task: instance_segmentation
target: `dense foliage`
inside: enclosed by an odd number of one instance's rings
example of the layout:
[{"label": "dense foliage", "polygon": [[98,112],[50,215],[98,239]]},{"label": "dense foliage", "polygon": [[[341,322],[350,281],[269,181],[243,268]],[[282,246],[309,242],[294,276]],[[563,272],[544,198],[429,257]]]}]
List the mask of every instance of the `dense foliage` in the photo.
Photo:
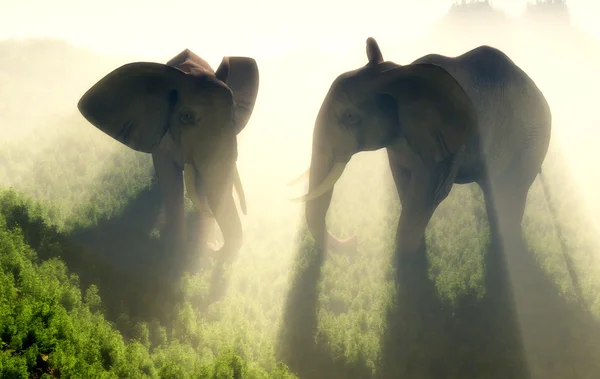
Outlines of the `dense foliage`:
[{"label": "dense foliage", "polygon": [[[138,378],[145,377],[180,378],[293,378],[282,365],[275,365],[269,374],[254,364],[244,361],[229,347],[221,347],[218,352],[205,349],[198,355],[189,336],[176,332],[169,334],[165,328],[157,323],[138,323],[132,330],[133,337],[125,341],[121,334],[103,315],[103,305],[96,285],[91,285],[82,293],[78,276],[68,270],[63,261],[54,256],[41,261],[36,253],[25,241],[24,234],[31,234],[35,226],[24,232],[18,226],[10,227],[4,212],[0,218],[0,377],[7,378],[53,377],[90,378]],[[20,209],[25,209],[31,218],[25,225],[40,223],[39,213],[13,192],[5,192],[1,194],[2,210],[12,216]],[[63,254],[61,246],[54,243],[51,228],[37,230],[43,250],[58,255]],[[196,319],[184,305],[180,311],[179,328],[197,328]]]}]

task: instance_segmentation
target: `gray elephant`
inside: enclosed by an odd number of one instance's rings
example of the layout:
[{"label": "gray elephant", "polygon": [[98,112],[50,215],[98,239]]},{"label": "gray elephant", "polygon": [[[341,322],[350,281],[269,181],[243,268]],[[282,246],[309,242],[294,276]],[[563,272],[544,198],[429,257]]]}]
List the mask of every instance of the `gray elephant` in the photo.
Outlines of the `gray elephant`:
[{"label": "gray elephant", "polygon": [[165,64],[145,62],[137,62],[124,65],[111,72],[94,85],[83,95],[78,104],[79,111],[90,123],[118,141],[137,151],[151,153],[154,166],[163,195],[166,219],[166,239],[181,248],[185,246],[186,233],[184,229],[184,181],[187,195],[204,217],[204,221],[215,220],[221,231],[224,243],[219,252],[234,253],[241,247],[243,236],[240,219],[232,193],[234,185],[239,195],[242,211],[246,213],[245,200],[237,168],[237,136],[243,129],[251,116],[258,92],[259,76],[256,60],[246,57],[225,57],[215,72],[204,59],[186,49]]},{"label": "gray elephant", "polygon": [[503,236],[521,236],[521,223],[529,189],[540,170],[549,146],[551,131],[551,114],[548,103],[532,79],[501,51],[488,46],[481,46],[456,57],[448,57],[434,54],[425,56],[406,66],[384,61],[376,40],[369,38],[367,44],[368,63],[359,69],[341,74],[333,83],[318,113],[314,129],[308,194],[298,199],[307,202],[305,212],[308,227],[316,242],[323,247],[344,248],[344,243],[327,232],[325,217],[330,204],[334,185],[354,153],[386,148],[393,178],[401,201],[402,209],[397,228],[396,242],[400,257],[413,255],[423,244],[425,230],[436,208],[448,195],[454,183],[460,184],[476,182],[483,190],[490,225]]}]

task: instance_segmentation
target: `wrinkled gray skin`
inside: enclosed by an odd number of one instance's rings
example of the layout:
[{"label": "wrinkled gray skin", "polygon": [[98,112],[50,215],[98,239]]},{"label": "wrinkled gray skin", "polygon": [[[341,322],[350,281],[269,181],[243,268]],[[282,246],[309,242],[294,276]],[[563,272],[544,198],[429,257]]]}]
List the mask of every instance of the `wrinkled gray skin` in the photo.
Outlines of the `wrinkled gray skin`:
[{"label": "wrinkled gray skin", "polygon": [[312,159],[309,171],[309,193],[300,199],[306,202],[306,219],[310,232],[319,245],[337,249],[345,249],[351,240],[339,241],[327,231],[325,219],[330,203],[335,182],[341,174],[344,166],[356,152],[386,148],[390,166],[402,207],[397,229],[396,242],[400,257],[413,255],[423,244],[425,230],[436,208],[448,195],[454,183],[476,183],[483,189],[490,225],[504,235],[519,233],[528,190],[539,172],[548,149],[551,131],[551,113],[545,98],[531,79],[502,52],[489,46],[482,46],[456,57],[427,55],[406,66],[384,61],[376,41],[370,37],[367,41],[368,63],[360,69],[342,74],[333,83],[317,116],[313,137]]},{"label": "wrinkled gray skin", "polygon": [[225,57],[216,72],[203,59],[186,49],[166,64],[139,62],[124,65],[111,72],[88,90],[78,103],[78,109],[89,122],[104,132],[132,149],[152,154],[153,163],[163,195],[166,218],[166,238],[170,246],[184,249],[186,237],[184,218],[184,178],[188,196],[204,217],[203,224],[217,222],[223,235],[224,244],[220,251],[226,253],[236,253],[242,245],[242,227],[232,193],[234,184],[239,196],[242,209],[245,214],[245,200],[236,166],[237,156],[237,135],[245,126],[251,115],[258,90],[258,71],[256,63],[251,57]]}]

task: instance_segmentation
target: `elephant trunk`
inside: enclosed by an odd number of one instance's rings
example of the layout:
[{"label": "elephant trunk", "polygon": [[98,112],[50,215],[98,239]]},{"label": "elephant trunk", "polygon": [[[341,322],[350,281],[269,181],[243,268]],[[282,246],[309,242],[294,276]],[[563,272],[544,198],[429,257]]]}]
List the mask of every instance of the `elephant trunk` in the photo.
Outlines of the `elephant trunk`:
[{"label": "elephant trunk", "polygon": [[[301,199],[307,201],[305,213],[308,229],[319,246],[326,248],[327,244],[329,238],[334,239],[327,230],[326,223],[326,215],[330,205],[334,186],[342,174],[347,162],[336,162],[332,149],[319,146],[318,139],[313,146],[313,150],[309,174],[309,192]],[[336,240],[331,242],[340,242]]]},{"label": "elephant trunk", "polygon": [[[237,169],[235,165],[235,161],[227,160],[226,167],[223,167],[224,163],[215,163],[224,161],[216,159],[211,162],[207,162],[203,159],[196,159],[195,155],[193,167],[201,179],[210,211],[214,217],[222,233],[224,244],[220,251],[228,254],[235,253],[242,247],[243,237],[241,222],[233,196],[233,190]],[[198,201],[200,204],[195,206],[202,212],[202,202]],[[190,196],[193,202],[194,197]],[[242,190],[240,186],[237,190]],[[242,191],[241,198],[244,197]]]},{"label": "elephant trunk", "polygon": [[[233,196],[231,189],[230,190],[213,196],[209,195],[210,192],[207,193],[208,202],[211,209],[217,209],[213,212],[214,216],[223,236],[224,244],[220,251],[230,254],[236,253],[241,247],[243,242],[243,236],[241,222]],[[221,199],[216,199],[218,195]],[[218,201],[219,205],[214,204]]]},{"label": "elephant trunk", "polygon": [[308,174],[309,180],[309,190],[307,194],[297,200],[307,202],[305,210],[305,215],[308,228],[317,245],[324,249],[333,243],[334,247],[339,247],[340,241],[336,239],[328,232],[326,224],[326,215],[330,205],[335,183],[340,178],[347,163],[347,159],[340,160],[336,153],[336,148],[329,143],[330,139],[326,133],[328,124],[325,114],[322,109],[318,114],[313,135],[313,141],[311,162]]},{"label": "elephant trunk", "polygon": [[[326,227],[326,216],[332,197],[333,187],[319,196],[307,201],[305,212],[307,225],[310,232],[318,245],[322,247],[326,247],[326,238],[328,234]],[[327,177],[333,166],[333,158],[324,154],[313,151],[309,175],[309,194],[314,193],[314,189],[322,183]]]}]

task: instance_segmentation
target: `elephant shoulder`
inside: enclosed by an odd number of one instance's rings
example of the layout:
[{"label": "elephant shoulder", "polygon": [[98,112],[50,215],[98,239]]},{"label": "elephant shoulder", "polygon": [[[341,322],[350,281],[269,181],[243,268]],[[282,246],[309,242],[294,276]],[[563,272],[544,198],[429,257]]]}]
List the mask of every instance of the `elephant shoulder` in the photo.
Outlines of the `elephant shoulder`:
[{"label": "elephant shoulder", "polygon": [[458,67],[462,70],[467,71],[472,78],[479,82],[488,86],[503,85],[522,80],[522,73],[514,62],[505,53],[498,49],[487,45],[482,45],[467,52],[455,58]]}]

